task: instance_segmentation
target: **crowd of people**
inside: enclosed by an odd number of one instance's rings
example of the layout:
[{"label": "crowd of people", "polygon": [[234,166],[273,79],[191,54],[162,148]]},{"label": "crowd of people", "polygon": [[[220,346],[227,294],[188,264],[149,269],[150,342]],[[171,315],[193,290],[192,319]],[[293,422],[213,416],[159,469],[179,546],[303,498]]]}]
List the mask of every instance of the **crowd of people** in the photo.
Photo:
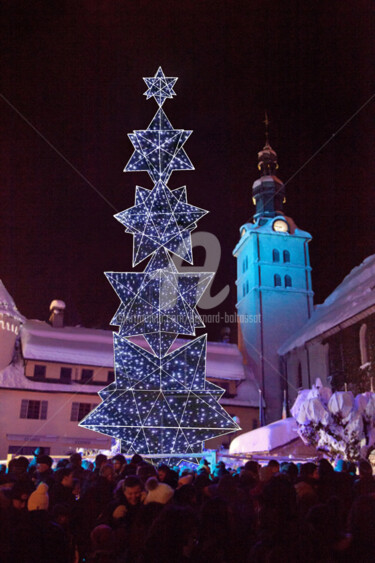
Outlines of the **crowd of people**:
[{"label": "crowd of people", "polygon": [[194,468],[185,466],[170,468],[165,463],[156,467],[135,454],[128,462],[121,453],[108,460],[104,454],[97,455],[94,461],[82,460],[81,454],[75,453],[54,463],[51,457],[38,451],[31,461],[22,456],[13,458],[7,466],[0,466],[0,562],[5,563],[177,563],[182,562],[243,563],[322,563],[354,561],[356,557],[362,563],[375,561],[375,484],[370,463],[362,460],[357,466],[341,461],[335,469],[327,460],[321,459],[317,464],[270,461],[262,466],[252,459],[236,470],[226,467],[222,460],[213,467],[204,459]]}]

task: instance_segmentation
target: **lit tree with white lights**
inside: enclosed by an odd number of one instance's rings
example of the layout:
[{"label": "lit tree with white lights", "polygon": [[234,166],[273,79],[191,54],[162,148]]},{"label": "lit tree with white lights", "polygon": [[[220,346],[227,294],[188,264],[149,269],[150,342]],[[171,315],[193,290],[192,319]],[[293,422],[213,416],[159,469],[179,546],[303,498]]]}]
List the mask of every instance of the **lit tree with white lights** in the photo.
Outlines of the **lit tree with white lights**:
[{"label": "lit tree with white lights", "polygon": [[[192,264],[191,231],[196,228],[196,223],[207,212],[187,203],[186,186],[170,190],[166,183],[174,170],[193,170],[192,165],[183,147],[192,132],[173,128],[162,108],[165,99],[175,96],[173,88],[178,78],[165,77],[160,67],[154,77],[144,79],[148,88],[145,94],[147,98],[154,97],[159,107],[147,130],[136,130],[129,136],[135,150],[124,170],[130,172],[147,171],[154,184],[151,190],[137,186],[134,206],[114,216],[134,236],[133,253],[133,266],[151,257],[144,271],[140,273],[107,272],[107,277],[122,302],[110,323],[119,327],[114,339],[115,381],[98,393],[103,401],[79,425],[121,440],[121,451],[126,454],[137,453],[152,457],[156,454],[163,454],[170,459],[176,454],[191,454],[202,452],[203,441],[240,429],[218,402],[225,390],[206,380],[206,335],[200,336],[177,348],[171,347],[179,334],[195,335],[195,328],[205,327],[195,307],[212,278],[212,273],[179,273],[171,259],[170,252]],[[145,347],[136,344],[129,339],[141,335],[145,340]],[[146,341],[153,352],[148,351]]]}]

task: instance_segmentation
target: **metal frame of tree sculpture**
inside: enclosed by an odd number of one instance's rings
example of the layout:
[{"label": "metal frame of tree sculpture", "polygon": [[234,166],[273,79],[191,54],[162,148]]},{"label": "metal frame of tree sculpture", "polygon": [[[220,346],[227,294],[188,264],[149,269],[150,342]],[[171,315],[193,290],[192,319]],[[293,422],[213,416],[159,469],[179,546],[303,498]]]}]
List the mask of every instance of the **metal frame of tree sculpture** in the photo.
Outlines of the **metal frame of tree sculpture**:
[{"label": "metal frame of tree sculpture", "polygon": [[[147,130],[135,130],[129,137],[135,150],[124,170],[128,172],[147,171],[154,183],[152,190],[136,186],[135,205],[115,216],[134,237],[133,254],[133,266],[152,256],[143,273],[127,273],[109,272],[105,274],[122,302],[110,323],[119,327],[119,332],[114,334],[115,381],[99,392],[102,402],[80,422],[81,426],[121,440],[121,451],[126,454],[137,453],[151,458],[156,454],[165,454],[165,460],[171,461],[175,454],[186,454],[189,460],[202,451],[203,441],[241,429],[218,402],[225,390],[206,380],[206,334],[194,339],[168,353],[178,334],[195,335],[195,328],[204,326],[195,306],[213,277],[212,273],[179,273],[170,257],[169,251],[192,264],[191,232],[206,211],[187,203],[186,186],[170,190],[166,183],[174,170],[194,170],[183,146],[192,132],[173,128],[162,108],[165,99],[175,96],[173,87],[178,78],[165,77],[161,66],[153,78],[144,78],[148,88],[145,94],[147,98],[154,97],[159,107]],[[153,353],[128,339],[142,334]]]}]

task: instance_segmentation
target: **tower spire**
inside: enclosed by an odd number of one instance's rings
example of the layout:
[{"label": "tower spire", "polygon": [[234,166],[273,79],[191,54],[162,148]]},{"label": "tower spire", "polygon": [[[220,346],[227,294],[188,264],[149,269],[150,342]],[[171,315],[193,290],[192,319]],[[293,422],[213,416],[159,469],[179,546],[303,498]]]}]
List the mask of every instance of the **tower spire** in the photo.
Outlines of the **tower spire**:
[{"label": "tower spire", "polygon": [[285,199],[285,189],[283,184],[276,174],[278,167],[277,153],[273,150],[269,142],[269,127],[270,121],[265,110],[265,118],[263,122],[265,125],[265,144],[262,150],[258,152],[258,169],[260,172],[260,178],[254,182],[252,189],[253,202],[256,207],[256,211],[254,215],[254,219],[261,217],[274,217],[282,212],[283,207],[283,203]]},{"label": "tower spire", "polygon": [[277,169],[278,169],[277,154],[272,148],[269,143],[269,126],[270,122],[268,116],[267,111],[265,111],[265,118],[263,122],[265,125],[265,144],[262,151],[258,152],[258,168],[262,176],[274,175]]},{"label": "tower spire", "polygon": [[267,111],[265,111],[265,118],[263,122],[265,125],[265,131],[266,147],[269,143],[269,132],[268,127],[270,123],[270,120],[269,122]]}]

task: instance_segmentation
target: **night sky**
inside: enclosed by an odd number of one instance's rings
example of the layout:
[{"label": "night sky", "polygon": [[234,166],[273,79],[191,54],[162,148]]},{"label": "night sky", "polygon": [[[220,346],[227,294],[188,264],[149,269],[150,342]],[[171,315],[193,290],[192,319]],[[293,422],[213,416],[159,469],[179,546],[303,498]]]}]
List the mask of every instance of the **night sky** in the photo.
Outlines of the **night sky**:
[{"label": "night sky", "polygon": [[[136,184],[152,188],[148,173],[122,173],[134,149],[126,135],[134,129],[146,129],[158,107],[153,99],[146,101],[143,77],[153,76],[160,64],[167,76],[178,76],[175,98],[162,106],[174,127],[195,131],[184,146],[196,170],[172,173],[169,188],[187,185],[189,202],[210,211],[198,224],[198,230],[213,232],[221,242],[222,258],[213,289],[214,294],[230,283],[231,294],[218,309],[222,314],[235,312],[235,261],[231,253],[239,237],[239,227],[252,216],[251,185],[257,177],[257,153],[264,144],[264,109],[270,118],[270,143],[279,156],[279,177],[286,183],[328,139],[332,140],[287,184],[285,213],[314,237],[310,245],[315,303],[321,302],[353,267],[375,251],[374,208],[374,134],[375,98],[350,119],[374,94],[375,11],[373,2],[210,0],[151,1],[153,0],[31,2],[6,1],[2,2],[1,133],[0,276],[21,312],[29,318],[47,319],[50,300],[57,298],[67,301],[67,322],[106,329],[119,301],[102,273],[106,271],[131,271],[132,238],[112,216],[133,204]],[[208,324],[209,339],[217,339],[221,326]],[[75,167],[95,188],[80,177],[48,143]],[[195,252],[195,266],[202,262],[203,252]]]}]

